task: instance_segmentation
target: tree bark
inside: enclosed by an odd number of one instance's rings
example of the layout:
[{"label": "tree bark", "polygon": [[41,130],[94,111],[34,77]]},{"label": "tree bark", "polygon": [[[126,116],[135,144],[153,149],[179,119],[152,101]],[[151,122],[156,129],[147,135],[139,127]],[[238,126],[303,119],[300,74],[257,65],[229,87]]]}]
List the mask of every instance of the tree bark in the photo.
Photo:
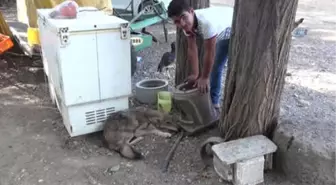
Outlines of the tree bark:
[{"label": "tree bark", "polygon": [[[178,85],[182,83],[186,78],[188,76],[191,69],[188,61],[187,60],[187,42],[186,37],[181,29],[177,28],[176,33],[176,52],[177,50],[176,57],[176,68],[175,81],[175,85]],[[199,9],[209,7],[210,3],[209,0],[189,0],[191,7],[195,9]],[[197,37],[197,42],[199,58],[200,67],[199,68],[201,71],[203,64],[203,55],[204,51],[203,46],[203,39],[199,37]]]},{"label": "tree bark", "polygon": [[284,85],[290,48],[291,38],[291,32],[294,25],[294,19],[298,4],[298,0],[274,0],[270,1],[258,0],[248,1],[236,0],[235,4],[234,15],[230,45],[228,71],[225,84],[223,108],[219,126],[222,137],[226,140],[230,140],[254,135],[261,134],[271,137],[276,126],[280,108],[280,100]]}]

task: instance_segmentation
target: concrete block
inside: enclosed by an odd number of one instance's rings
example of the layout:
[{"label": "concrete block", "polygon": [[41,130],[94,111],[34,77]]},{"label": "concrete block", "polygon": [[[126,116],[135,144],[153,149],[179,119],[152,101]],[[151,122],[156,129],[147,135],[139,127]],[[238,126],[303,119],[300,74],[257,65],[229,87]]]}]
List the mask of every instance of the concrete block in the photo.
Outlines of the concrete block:
[{"label": "concrete block", "polygon": [[[227,181],[233,181],[235,185],[255,185],[263,182],[264,178],[264,167],[271,168],[272,164],[269,162],[272,158],[272,153],[276,151],[277,147],[273,142],[266,137],[262,135],[253,136],[244,138],[218,144],[212,146],[212,150],[214,154],[214,159],[213,157],[215,172],[222,178]],[[266,158],[269,163],[265,164],[265,158]],[[232,171],[232,168],[232,164],[234,167]],[[232,173],[233,171],[233,179],[232,177]]]},{"label": "concrete block", "polygon": [[234,185],[256,185],[263,182],[264,180],[264,156],[260,156],[255,158],[238,162],[234,165],[234,172],[235,170],[234,177]]},{"label": "concrete block", "polygon": [[267,170],[272,170],[273,168],[273,154],[269,154],[265,155],[265,164],[264,169]]},{"label": "concrete block", "polygon": [[227,165],[221,162],[217,156],[214,156],[213,159],[214,169],[219,176],[224,180],[230,182],[232,182],[233,178],[233,165]]}]

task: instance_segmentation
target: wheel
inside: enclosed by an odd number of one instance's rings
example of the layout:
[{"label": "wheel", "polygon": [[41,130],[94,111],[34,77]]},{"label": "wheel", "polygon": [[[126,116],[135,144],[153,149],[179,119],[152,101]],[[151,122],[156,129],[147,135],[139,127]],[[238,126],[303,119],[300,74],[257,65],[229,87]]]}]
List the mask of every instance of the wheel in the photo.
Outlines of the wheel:
[{"label": "wheel", "polygon": [[[145,9],[145,11],[143,15],[148,15],[155,14],[154,8],[153,5],[154,3],[158,3],[157,2],[156,0],[144,0],[140,5],[138,9],[138,13],[140,13],[141,10]],[[161,14],[161,10],[157,10],[160,12]]]}]

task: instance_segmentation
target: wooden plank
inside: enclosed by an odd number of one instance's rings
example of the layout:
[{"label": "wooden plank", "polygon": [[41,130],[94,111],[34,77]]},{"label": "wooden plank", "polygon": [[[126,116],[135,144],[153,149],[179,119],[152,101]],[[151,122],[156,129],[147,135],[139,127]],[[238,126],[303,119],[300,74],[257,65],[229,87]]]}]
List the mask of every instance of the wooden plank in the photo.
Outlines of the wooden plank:
[{"label": "wooden plank", "polygon": [[40,56],[40,45],[30,46],[28,42],[27,33],[28,25],[24,23],[15,21],[17,22],[8,22],[8,24],[13,35],[13,39],[24,54],[30,57],[35,56]]},{"label": "wooden plank", "polygon": [[19,46],[22,50],[25,55],[32,57],[34,55],[34,51],[33,51],[32,47],[30,47],[28,43],[21,37],[19,33],[15,28],[11,27],[10,28],[11,32],[12,30],[13,36],[13,37],[19,45]]},{"label": "wooden plank", "polygon": [[212,149],[214,153],[224,164],[229,165],[237,162],[242,160],[246,160],[260,156],[261,156],[272,153],[276,151],[277,147],[273,142],[266,137],[262,135],[255,135],[257,136],[253,136],[245,138],[235,140],[218,144],[212,146]]}]

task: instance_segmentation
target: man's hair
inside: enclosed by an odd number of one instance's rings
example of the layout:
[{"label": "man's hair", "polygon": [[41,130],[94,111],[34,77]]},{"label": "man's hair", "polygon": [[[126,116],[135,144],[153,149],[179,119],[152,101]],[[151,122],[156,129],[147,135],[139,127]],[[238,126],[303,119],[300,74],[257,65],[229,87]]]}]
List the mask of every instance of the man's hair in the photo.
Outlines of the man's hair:
[{"label": "man's hair", "polygon": [[190,6],[188,2],[186,1],[188,0],[172,0],[169,5],[168,7],[167,14],[168,12],[168,17],[179,16],[185,11],[189,11],[191,7]]}]

